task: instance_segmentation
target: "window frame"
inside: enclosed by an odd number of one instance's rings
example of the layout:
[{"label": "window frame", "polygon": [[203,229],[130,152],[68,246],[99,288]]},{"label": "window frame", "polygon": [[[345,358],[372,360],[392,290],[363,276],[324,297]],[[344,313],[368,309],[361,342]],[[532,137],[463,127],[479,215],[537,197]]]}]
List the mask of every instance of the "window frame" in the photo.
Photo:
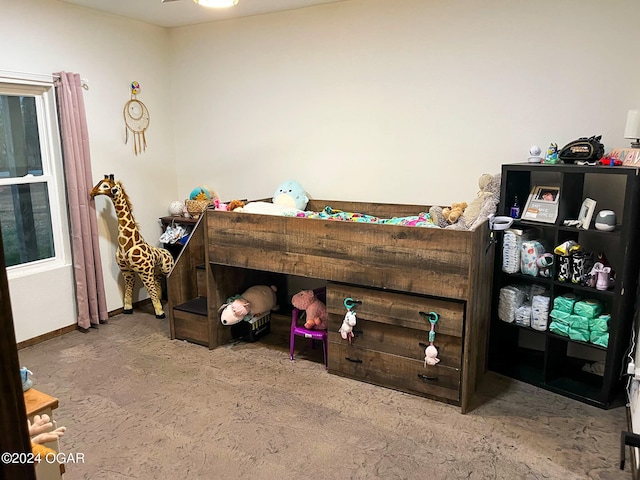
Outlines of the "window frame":
[{"label": "window frame", "polygon": [[17,95],[34,97],[36,109],[42,165],[42,176],[0,178],[0,186],[5,186],[34,183],[46,183],[49,200],[54,251],[54,256],[49,258],[7,267],[8,279],[44,272],[71,265],[70,240],[61,141],[55,97],[54,77],[50,75],[17,74],[0,70],[0,95]]}]

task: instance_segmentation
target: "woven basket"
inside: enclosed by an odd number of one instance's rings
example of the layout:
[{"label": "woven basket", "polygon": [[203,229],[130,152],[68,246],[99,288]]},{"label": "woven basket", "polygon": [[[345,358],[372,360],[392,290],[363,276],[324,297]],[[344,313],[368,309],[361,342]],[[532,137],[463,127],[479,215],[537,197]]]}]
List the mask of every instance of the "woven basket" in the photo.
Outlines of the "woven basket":
[{"label": "woven basket", "polygon": [[198,219],[201,214],[207,209],[211,202],[208,200],[186,200],[186,205],[188,213],[195,219]]}]

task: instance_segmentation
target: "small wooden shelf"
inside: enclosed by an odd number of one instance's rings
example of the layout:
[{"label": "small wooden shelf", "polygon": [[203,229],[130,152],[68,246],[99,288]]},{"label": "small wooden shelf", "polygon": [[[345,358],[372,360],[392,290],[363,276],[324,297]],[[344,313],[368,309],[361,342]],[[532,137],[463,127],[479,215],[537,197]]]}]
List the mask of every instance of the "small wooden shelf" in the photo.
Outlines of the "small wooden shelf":
[{"label": "small wooden shelf", "polygon": [[28,418],[40,413],[50,411],[58,408],[59,404],[58,399],[39,391],[34,388],[31,388],[24,392],[25,405]]}]

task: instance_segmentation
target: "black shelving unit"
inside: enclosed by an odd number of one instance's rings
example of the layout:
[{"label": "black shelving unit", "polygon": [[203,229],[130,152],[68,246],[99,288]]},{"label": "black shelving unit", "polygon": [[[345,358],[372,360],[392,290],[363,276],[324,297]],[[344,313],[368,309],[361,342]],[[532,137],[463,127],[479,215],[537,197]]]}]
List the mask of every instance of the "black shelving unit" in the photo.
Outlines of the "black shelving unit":
[{"label": "black shelving unit", "polygon": [[[623,167],[534,164],[525,163],[502,165],[501,201],[497,215],[508,215],[516,195],[523,208],[533,186],[548,186],[559,187],[558,217],[554,223],[516,220],[512,227],[529,231],[530,237],[539,240],[550,254],[557,245],[573,239],[587,251],[604,252],[616,274],[615,286],[606,291],[557,280],[554,261],[551,278],[535,277],[521,273],[511,274],[502,271],[502,234],[498,234],[492,306],[489,353],[489,369],[574,399],[605,409],[623,405],[626,399],[624,390],[626,369],[625,354],[629,346],[635,310],[640,259],[638,240],[640,227],[640,169],[632,167]],[[499,289],[511,284],[542,285],[549,293],[551,311],[554,298],[569,292],[583,298],[597,299],[611,318],[609,325],[609,340],[607,348],[591,343],[574,340],[548,331],[540,331],[503,321],[498,316]],[[582,202],[587,197],[597,201],[594,218],[599,210],[610,209],[617,214],[616,230],[609,232],[595,229],[592,222],[588,229],[564,226],[562,221],[578,218]],[[595,362],[604,362],[604,371],[602,375],[588,371],[588,366]]]}]

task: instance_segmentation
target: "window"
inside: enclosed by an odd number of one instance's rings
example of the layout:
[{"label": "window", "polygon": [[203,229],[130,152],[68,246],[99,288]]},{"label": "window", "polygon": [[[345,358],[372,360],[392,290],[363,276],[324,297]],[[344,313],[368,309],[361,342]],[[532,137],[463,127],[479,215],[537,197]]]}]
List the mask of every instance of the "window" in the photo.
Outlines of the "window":
[{"label": "window", "polygon": [[6,264],[10,271],[29,266],[54,264],[65,261],[66,229],[62,228],[65,215],[62,167],[53,86],[52,81],[42,82],[25,79],[4,78],[0,71],[0,219]]}]

